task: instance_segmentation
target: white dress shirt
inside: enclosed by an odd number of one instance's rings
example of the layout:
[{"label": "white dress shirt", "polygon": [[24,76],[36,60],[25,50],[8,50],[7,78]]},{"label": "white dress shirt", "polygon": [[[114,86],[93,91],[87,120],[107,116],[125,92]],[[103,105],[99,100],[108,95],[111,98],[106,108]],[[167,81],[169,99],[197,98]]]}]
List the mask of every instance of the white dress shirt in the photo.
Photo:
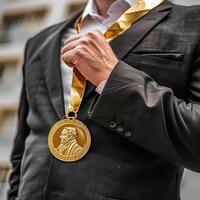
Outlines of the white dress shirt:
[{"label": "white dress shirt", "polygon": [[[89,0],[82,15],[82,19],[83,21],[81,33],[83,33],[97,29],[104,33],[124,12],[130,8],[130,6],[137,2],[139,0],[117,0],[111,4],[107,11],[107,17],[106,18],[100,15],[99,15],[95,1],[96,0]],[[62,59],[61,60],[61,69],[63,88],[64,95],[65,111],[65,113],[68,109],[70,101],[71,89],[73,70],[64,63]],[[66,33],[63,34],[62,41],[62,45],[65,40],[71,36],[78,34],[76,30],[73,26],[73,28],[68,29]],[[96,89],[96,92],[101,93],[105,85],[106,81],[104,79]]]}]

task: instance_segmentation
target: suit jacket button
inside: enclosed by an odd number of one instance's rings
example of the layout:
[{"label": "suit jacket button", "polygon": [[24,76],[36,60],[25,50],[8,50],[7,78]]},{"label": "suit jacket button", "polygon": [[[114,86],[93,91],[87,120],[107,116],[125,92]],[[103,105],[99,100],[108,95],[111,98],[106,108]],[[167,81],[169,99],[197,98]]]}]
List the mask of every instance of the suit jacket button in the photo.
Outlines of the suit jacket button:
[{"label": "suit jacket button", "polygon": [[134,134],[130,131],[126,131],[125,134],[126,137],[128,138],[132,136]]},{"label": "suit jacket button", "polygon": [[109,123],[109,127],[112,128],[116,128],[117,125],[115,121],[114,123],[113,121]]},{"label": "suit jacket button", "polygon": [[122,133],[124,130],[125,129],[121,126],[117,126],[116,130],[117,130],[118,133]]}]

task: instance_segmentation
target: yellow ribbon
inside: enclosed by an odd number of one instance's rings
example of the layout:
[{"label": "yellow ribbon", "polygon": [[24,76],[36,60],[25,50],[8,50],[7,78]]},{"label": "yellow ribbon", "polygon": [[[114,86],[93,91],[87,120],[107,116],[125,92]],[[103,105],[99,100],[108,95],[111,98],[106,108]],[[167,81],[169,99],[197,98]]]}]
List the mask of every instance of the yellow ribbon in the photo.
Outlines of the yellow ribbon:
[{"label": "yellow ribbon", "polygon": [[86,80],[84,76],[74,67],[73,70],[73,74],[71,90],[71,99],[70,103],[69,108],[66,114],[66,116],[67,118],[70,112],[71,112],[75,114],[75,116],[72,116],[76,118],[76,116],[82,101],[86,86]]},{"label": "yellow ribbon", "polygon": [[[108,42],[109,42],[127,30],[133,24],[145,15],[150,11],[165,1],[163,0],[139,0],[134,4],[124,13],[119,17],[117,21],[114,22],[111,26],[104,34],[104,35]],[[69,112],[73,112],[75,114],[75,118],[78,111],[82,101],[86,85],[86,80],[78,70],[74,67],[73,70],[73,74],[71,90],[71,99],[69,109],[67,113],[66,112],[66,117],[68,117]],[[80,16],[76,22],[77,28],[77,32],[80,33],[81,29],[82,20]]]}]

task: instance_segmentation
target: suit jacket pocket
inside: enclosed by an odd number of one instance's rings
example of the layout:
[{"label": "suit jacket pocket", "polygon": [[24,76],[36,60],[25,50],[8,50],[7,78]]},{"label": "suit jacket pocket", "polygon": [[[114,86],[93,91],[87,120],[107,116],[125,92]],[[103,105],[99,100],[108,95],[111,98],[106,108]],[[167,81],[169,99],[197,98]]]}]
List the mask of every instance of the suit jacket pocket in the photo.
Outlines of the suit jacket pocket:
[{"label": "suit jacket pocket", "polygon": [[183,59],[184,55],[182,54],[165,53],[161,53],[137,54],[131,52],[128,55],[124,60],[126,62],[131,65],[132,65],[137,68],[142,70],[145,68],[149,68],[153,70],[169,71],[170,70],[176,71],[180,71],[183,65]]},{"label": "suit jacket pocket", "polygon": [[139,55],[149,56],[162,58],[175,60],[179,61],[183,61],[184,57],[184,54],[180,53],[169,53],[165,52],[167,53],[149,53],[141,54]]}]

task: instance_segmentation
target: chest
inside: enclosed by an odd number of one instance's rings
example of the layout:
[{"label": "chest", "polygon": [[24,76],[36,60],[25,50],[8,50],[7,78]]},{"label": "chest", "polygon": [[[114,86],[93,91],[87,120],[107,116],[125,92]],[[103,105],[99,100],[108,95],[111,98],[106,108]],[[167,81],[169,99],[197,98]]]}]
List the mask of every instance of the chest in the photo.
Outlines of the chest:
[{"label": "chest", "polygon": [[189,83],[189,78],[193,67],[194,59],[195,45],[196,43],[192,34],[186,33],[182,30],[179,32],[175,31],[176,26],[168,27],[159,26],[152,31],[134,48],[127,54],[123,60],[125,62],[133,67],[145,72],[160,85],[168,87],[172,89],[175,95],[179,98],[186,99]]}]

